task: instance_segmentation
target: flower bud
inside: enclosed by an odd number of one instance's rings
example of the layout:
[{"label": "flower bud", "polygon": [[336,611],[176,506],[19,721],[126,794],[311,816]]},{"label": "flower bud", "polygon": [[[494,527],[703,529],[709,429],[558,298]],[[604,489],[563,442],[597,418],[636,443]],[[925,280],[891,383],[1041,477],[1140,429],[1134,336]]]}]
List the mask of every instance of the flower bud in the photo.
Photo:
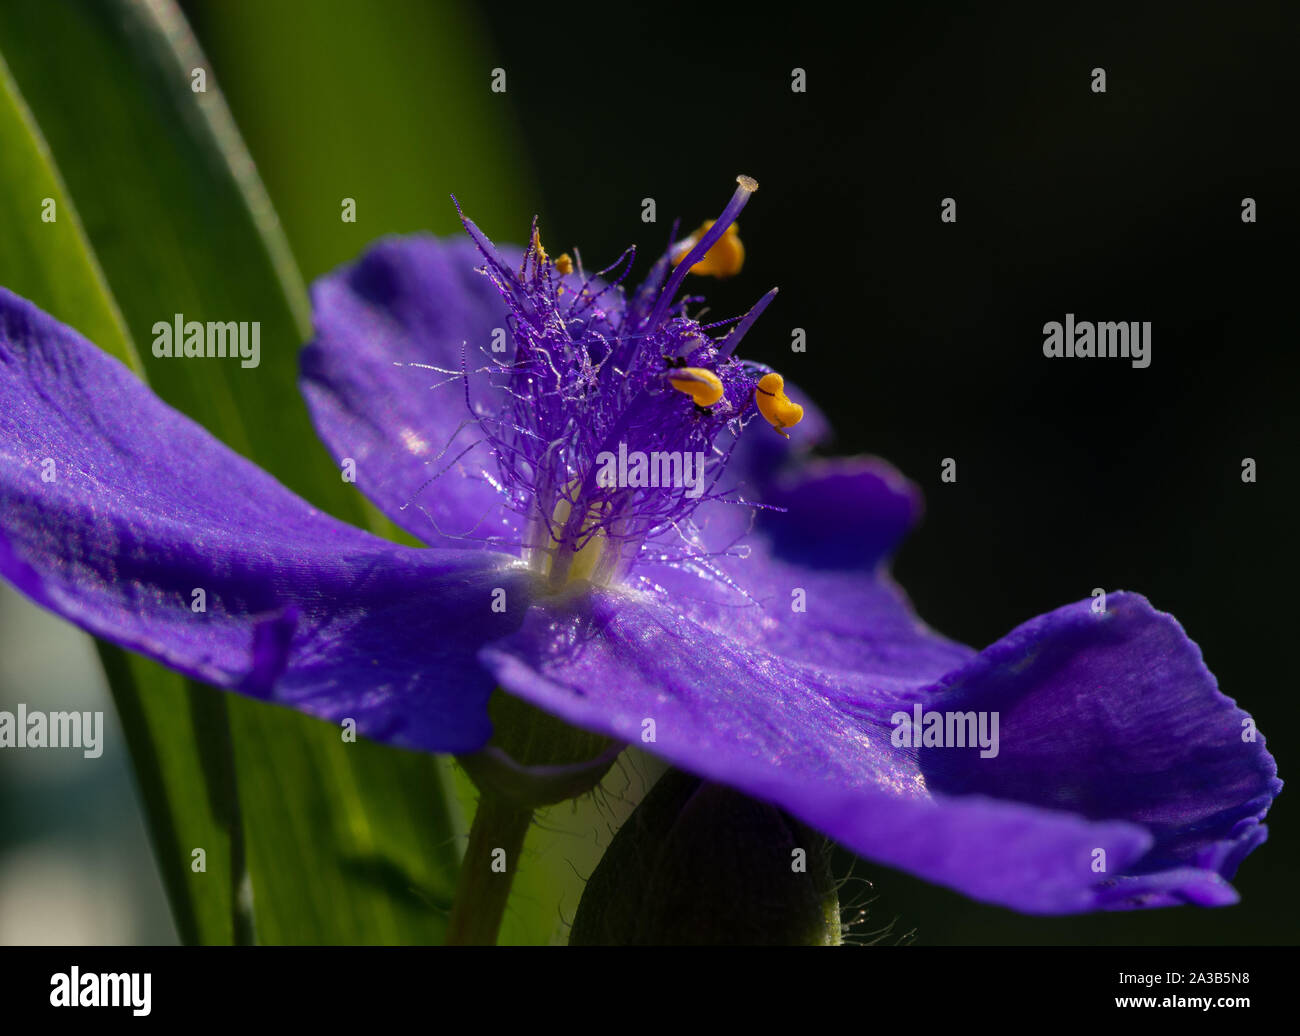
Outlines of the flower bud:
[{"label": "flower bud", "polygon": [[589,881],[574,919],[569,945],[838,945],[841,941],[839,899],[823,837],[798,823],[775,807],[673,769],[662,777],[616,835]]}]

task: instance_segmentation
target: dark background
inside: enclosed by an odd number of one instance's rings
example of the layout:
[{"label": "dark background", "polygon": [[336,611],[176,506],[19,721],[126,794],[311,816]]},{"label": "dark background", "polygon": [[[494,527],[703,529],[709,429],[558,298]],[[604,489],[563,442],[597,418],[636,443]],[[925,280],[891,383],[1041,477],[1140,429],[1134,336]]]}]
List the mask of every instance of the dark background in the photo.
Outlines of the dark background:
[{"label": "dark background", "polygon": [[[980,648],[1030,617],[1103,588],[1137,590],[1183,623],[1227,693],[1255,716],[1284,777],[1294,769],[1297,711],[1291,673],[1295,584],[1295,264],[1299,20],[1295,3],[1208,6],[1106,15],[1101,7],[1017,9],[788,5],[482,6],[477,13],[496,63],[507,70],[509,104],[537,196],[518,203],[538,215],[551,253],[579,246],[589,267],[604,265],[635,240],[642,272],[664,244],[674,215],[690,230],[719,211],[740,171],[762,184],[740,221],[749,258],[741,278],[704,288],[717,315],[740,313],[774,283],[782,293],[744,344],[745,355],[773,364],[817,398],[838,431],[836,450],[884,455],[925,490],[928,514],[897,560],[896,572],[927,622]],[[1294,943],[1297,828],[1289,793],[1269,816],[1273,836],[1239,870],[1240,906],[1070,918],[1022,918],[865,862],[853,871],[875,883],[864,933],[887,926],[922,943]],[[1070,312],[1079,319],[1152,321],[1152,362],[1043,358],[1041,326]],[[205,37],[205,4],[185,4],[243,127],[257,116],[231,41]],[[396,98],[411,135],[454,96]],[[524,240],[523,223],[483,228],[497,240]],[[957,459],[958,483],[939,483],[941,458]],[[807,329],[808,353],[790,353],[790,328]],[[658,224],[641,224],[641,198],[657,200]],[[957,199],[958,223],[940,223],[940,200]],[[1258,461],[1258,483],[1241,483],[1242,458]],[[1258,223],[1240,222],[1244,196],[1257,200]],[[792,68],[806,69],[807,93],[790,92]],[[1107,93],[1091,92],[1091,69],[1106,69]]]}]

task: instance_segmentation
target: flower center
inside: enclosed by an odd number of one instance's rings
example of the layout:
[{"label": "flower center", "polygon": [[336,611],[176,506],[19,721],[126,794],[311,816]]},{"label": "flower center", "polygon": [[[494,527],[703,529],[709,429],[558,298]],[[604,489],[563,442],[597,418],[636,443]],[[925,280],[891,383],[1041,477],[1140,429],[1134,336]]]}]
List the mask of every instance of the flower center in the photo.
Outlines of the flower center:
[{"label": "flower center", "polygon": [[638,288],[628,294],[623,285],[636,257],[633,246],[609,267],[590,275],[566,253],[553,261],[543,249],[535,221],[520,267],[508,263],[469,219],[461,219],[486,261],[483,269],[509,307],[508,324],[515,348],[512,358],[494,360],[488,372],[489,398],[472,401],[476,420],[491,445],[505,502],[523,519],[525,560],[556,589],[578,579],[608,584],[623,578],[652,540],[681,525],[702,502],[726,498],[717,486],[740,431],[756,413],[781,434],[802,419],[802,410],[785,396],[780,374],[733,356],[736,346],[777,292],[773,288],[740,319],[703,325],[686,311],[698,298],[677,295],[688,273],[730,275],[738,271],[744,255],[733,222],[759,185],[743,175],[732,198],[718,218],[667,250]]}]

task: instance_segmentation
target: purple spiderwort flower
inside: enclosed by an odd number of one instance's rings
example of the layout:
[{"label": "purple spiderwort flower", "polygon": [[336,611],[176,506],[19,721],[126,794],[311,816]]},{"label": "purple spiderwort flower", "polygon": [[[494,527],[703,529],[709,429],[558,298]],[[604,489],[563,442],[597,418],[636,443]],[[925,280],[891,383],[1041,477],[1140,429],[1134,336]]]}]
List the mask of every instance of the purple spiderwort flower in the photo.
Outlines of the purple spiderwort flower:
[{"label": "purple spiderwort flower", "polygon": [[[355,461],[358,488],[428,548],[394,545],[322,514],[155,397],[122,365],[28,302],[0,289],[0,573],[29,597],[88,631],[207,682],[335,721],[351,716],[364,736],[416,750],[463,753],[481,749],[491,733],[485,705],[495,686],[591,732],[641,744],[679,767],[777,805],[858,853],[978,898],[1036,914],[1236,900],[1227,879],[1266,835],[1261,821],[1281,782],[1251,719],[1223,694],[1178,623],[1135,594],[1112,593],[1100,615],[1085,600],[1032,619],[980,653],[943,638],[917,620],[886,562],[921,510],[917,489],[879,459],[809,460],[806,446],[825,437],[825,421],[807,400],[794,445],[780,436],[801,415],[766,369],[737,357],[736,348],[773,292],[741,319],[701,325],[678,292],[686,273],[726,231],[756,185],[742,177],[736,196],[709,230],[660,260],[639,290],[623,290],[633,252],[596,277],[545,254],[535,229],[523,253],[498,249],[466,218],[470,242],[391,237],[313,287],[315,338],[302,355],[303,391],[321,436],[336,458]],[[900,739],[900,718],[932,713],[997,716],[998,753]],[[600,475],[621,446],[630,452],[706,458],[702,482],[656,487]],[[191,611],[193,589],[205,588],[207,612]],[[57,479],[43,482],[44,459],[56,459]]]}]

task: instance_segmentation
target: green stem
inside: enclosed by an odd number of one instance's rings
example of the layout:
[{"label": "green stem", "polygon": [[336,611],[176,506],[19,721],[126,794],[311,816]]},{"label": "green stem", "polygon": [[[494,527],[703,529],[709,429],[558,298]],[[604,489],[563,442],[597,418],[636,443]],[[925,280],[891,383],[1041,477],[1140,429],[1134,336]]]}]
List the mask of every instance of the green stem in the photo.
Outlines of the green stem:
[{"label": "green stem", "polygon": [[[482,792],[471,827],[468,844],[462,863],[446,935],[446,945],[495,945],[521,850],[532,816],[532,810],[489,792]],[[504,870],[500,869],[502,858],[498,850],[504,850]]]}]

